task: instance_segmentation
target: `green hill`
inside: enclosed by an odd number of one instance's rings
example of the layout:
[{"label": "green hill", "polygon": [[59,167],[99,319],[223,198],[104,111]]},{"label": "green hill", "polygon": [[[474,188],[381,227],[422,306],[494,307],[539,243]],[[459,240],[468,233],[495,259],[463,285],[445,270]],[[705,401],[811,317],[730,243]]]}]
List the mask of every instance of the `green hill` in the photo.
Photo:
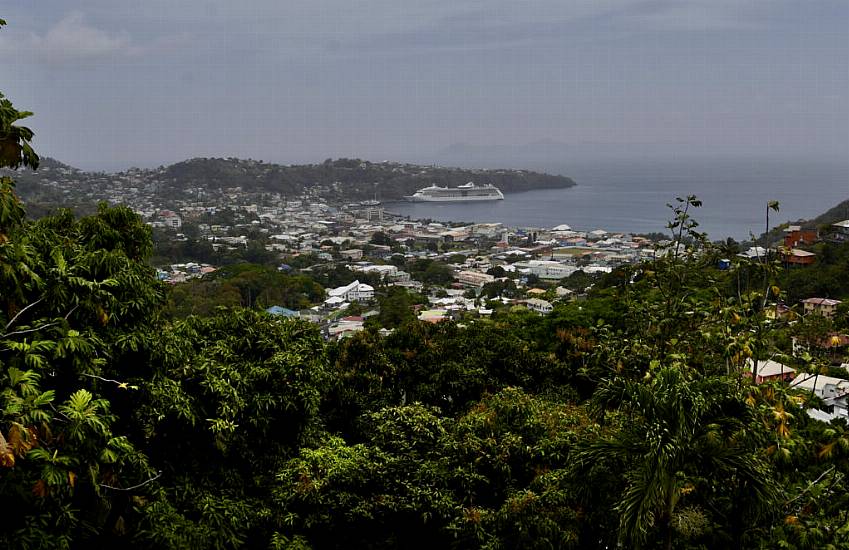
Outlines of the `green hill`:
[{"label": "green hill", "polygon": [[30,203],[90,202],[127,189],[154,188],[161,197],[180,196],[190,189],[214,191],[239,188],[246,193],[279,193],[290,196],[298,195],[310,188],[325,197],[343,200],[362,200],[366,199],[397,200],[431,184],[455,186],[471,181],[493,184],[506,193],[548,188],[567,188],[576,185],[572,178],[523,170],[492,170],[440,167],[388,162],[377,163],[356,159],[329,159],[320,164],[284,165],[248,159],[224,158],[194,158],[165,167],[150,169],[131,169],[117,173],[89,172],[81,171],[49,158],[44,158],[38,171],[22,170],[13,175],[19,183],[20,194]]}]

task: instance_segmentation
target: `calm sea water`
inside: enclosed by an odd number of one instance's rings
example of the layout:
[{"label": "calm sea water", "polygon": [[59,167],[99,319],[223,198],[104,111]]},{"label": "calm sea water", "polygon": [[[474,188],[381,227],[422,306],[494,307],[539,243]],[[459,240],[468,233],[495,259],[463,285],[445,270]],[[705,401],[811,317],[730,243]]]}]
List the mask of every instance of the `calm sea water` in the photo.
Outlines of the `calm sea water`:
[{"label": "calm sea water", "polygon": [[507,194],[504,201],[465,203],[390,203],[386,205],[388,211],[416,218],[426,218],[442,221],[501,222],[509,226],[528,227],[551,227],[565,223],[578,230],[604,229],[610,231],[635,232],[667,232],[665,225],[671,216],[666,204],[675,202],[675,197],[695,193],[703,202],[703,207],[694,211],[693,217],[713,240],[729,237],[741,240],[764,232],[766,203],[771,200],[780,200],[780,213],[770,215],[770,224],[815,217],[849,197],[849,164],[749,160],[689,160],[672,162],[623,161],[551,166],[527,167],[573,177],[579,185],[570,189],[541,190]]}]

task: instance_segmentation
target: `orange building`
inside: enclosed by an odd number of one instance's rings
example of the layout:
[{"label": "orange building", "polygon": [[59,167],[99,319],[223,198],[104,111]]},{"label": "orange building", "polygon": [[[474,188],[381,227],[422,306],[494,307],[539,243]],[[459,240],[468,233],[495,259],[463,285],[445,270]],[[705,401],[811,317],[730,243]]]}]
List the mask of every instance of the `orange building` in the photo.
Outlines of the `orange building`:
[{"label": "orange building", "polygon": [[790,226],[784,230],[784,247],[790,249],[796,248],[800,245],[809,245],[818,241],[818,233],[816,229],[803,229],[799,226]]},{"label": "orange building", "polygon": [[786,264],[800,266],[812,265],[815,261],[816,257],[815,253],[795,248],[783,253],[783,259]]}]

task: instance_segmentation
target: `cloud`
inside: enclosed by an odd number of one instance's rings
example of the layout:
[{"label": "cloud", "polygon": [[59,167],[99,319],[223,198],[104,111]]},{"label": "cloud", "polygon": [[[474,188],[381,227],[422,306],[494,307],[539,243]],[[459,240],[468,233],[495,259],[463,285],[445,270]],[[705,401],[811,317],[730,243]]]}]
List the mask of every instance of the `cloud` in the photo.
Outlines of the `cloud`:
[{"label": "cloud", "polygon": [[132,53],[133,48],[129,34],[125,31],[109,32],[95,27],[87,23],[84,16],[81,12],[71,12],[52,27],[43,35],[31,34],[29,38],[29,48],[36,55],[46,61],[59,64],[71,61],[102,58],[117,54],[124,55]]},{"label": "cloud", "polygon": [[761,15],[769,11],[775,0],[751,0],[742,7],[737,0],[573,0],[567,3],[560,0],[540,0],[530,5],[512,0],[492,0],[483,5],[458,2],[450,7],[444,6],[437,16],[422,21],[416,27],[399,29],[379,29],[339,38],[341,45],[336,51],[353,53],[359,51],[394,54],[411,51],[423,52],[463,50],[469,48],[511,48],[521,44],[536,45],[541,48],[563,40],[599,41],[622,38],[635,32],[650,33],[664,32],[679,33],[763,30],[767,25]]},{"label": "cloud", "polygon": [[172,50],[182,47],[189,42],[187,34],[183,33],[175,35],[161,36],[142,44],[136,43],[128,32],[124,30],[109,31],[97,27],[88,22],[84,14],[78,10],[69,13],[42,34],[34,32],[25,33],[20,31],[0,37],[0,53],[15,55],[18,59],[27,58],[52,65],[62,65],[103,60],[107,58],[133,57],[148,53]]},{"label": "cloud", "polygon": [[[764,30],[765,24],[754,13],[741,8],[740,4],[726,0],[711,0],[707,2],[698,0],[660,3],[653,9],[643,13],[629,16],[621,21],[630,28],[659,32],[701,32],[724,31],[745,31]],[[759,6],[755,1],[748,5],[749,10]]]}]

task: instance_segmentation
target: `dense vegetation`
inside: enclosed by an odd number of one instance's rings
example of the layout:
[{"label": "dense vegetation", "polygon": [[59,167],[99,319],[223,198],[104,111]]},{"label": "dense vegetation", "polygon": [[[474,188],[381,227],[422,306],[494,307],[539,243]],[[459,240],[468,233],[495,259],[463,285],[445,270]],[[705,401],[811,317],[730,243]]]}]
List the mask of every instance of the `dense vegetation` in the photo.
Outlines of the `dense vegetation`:
[{"label": "dense vegetation", "polygon": [[[528,548],[664,547],[669,548],[849,548],[849,426],[843,421],[826,424],[810,419],[799,406],[810,399],[775,384],[755,385],[746,375],[746,360],[790,350],[778,335],[795,329],[766,320],[762,304],[782,296],[774,263],[741,263],[725,273],[715,269],[718,254],[696,234],[688,212],[698,201],[683,198],[671,224],[678,238],[656,261],[612,275],[592,299],[562,306],[546,319],[523,311],[469,324],[424,325],[397,313],[400,325],[388,338],[370,330],[337,344],[325,344],[313,326],[241,308],[227,308],[175,321],[165,316],[166,296],[146,262],[152,251],[151,232],[129,209],[100,207],[96,214],[78,220],[65,211],[38,221],[27,220],[10,178],[0,180],[0,501],[0,543],[9,548]],[[4,99],[0,105],[0,165],[37,167],[29,130],[16,124],[25,115]],[[240,274],[247,289],[262,272]],[[808,357],[801,366],[820,369],[817,357]]]}]

